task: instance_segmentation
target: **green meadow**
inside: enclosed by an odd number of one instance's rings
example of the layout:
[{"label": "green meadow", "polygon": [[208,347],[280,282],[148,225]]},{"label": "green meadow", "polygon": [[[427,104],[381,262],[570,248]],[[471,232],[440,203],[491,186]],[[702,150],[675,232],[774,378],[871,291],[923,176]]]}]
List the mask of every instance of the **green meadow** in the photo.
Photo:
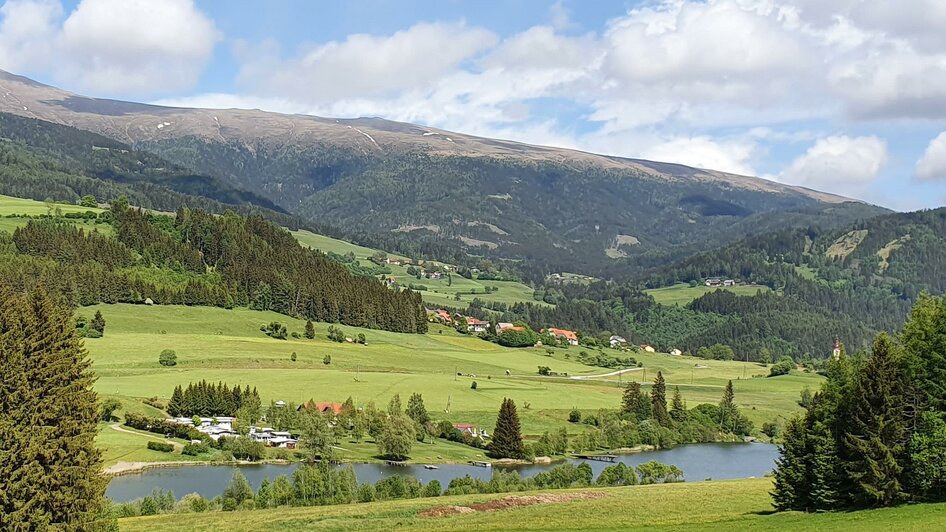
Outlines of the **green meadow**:
[{"label": "green meadow", "polygon": [[[448,282],[446,277],[439,279],[416,278],[408,275],[406,266],[389,265],[392,273],[388,275],[402,285],[414,284],[424,286],[428,289],[420,291],[425,302],[430,306],[466,307],[475,297],[485,301],[512,304],[523,302],[530,302],[541,305],[547,304],[533,300],[533,289],[523,283],[511,281],[500,281],[469,279],[453,274]],[[302,245],[328,252],[342,254],[353,253],[357,260],[367,263],[367,259],[378,251],[344,241],[302,230],[291,232]],[[388,254],[389,258],[403,259],[407,257],[395,254]],[[486,292],[487,286],[497,291]]]},{"label": "green meadow", "polygon": [[[89,211],[100,213],[104,209],[83,207],[76,205],[61,203],[47,204],[43,202],[0,195],[0,232],[12,233],[18,227],[26,225],[31,217],[62,215],[72,213],[83,213]],[[83,227],[87,230],[95,229],[101,232],[111,233],[111,226],[83,220],[69,219],[63,219],[69,222]],[[11,215],[19,215],[16,217],[8,217]]]},{"label": "green meadow", "polygon": [[260,529],[323,530],[383,530],[406,529],[420,531],[463,530],[569,530],[728,531],[737,530],[770,531],[816,531],[857,530],[864,532],[898,530],[941,530],[946,528],[946,504],[917,505],[855,512],[810,514],[794,513],[774,513],[769,492],[773,485],[769,479],[737,480],[547,492],[550,497],[587,492],[600,494],[598,498],[544,503],[489,512],[481,511],[438,517],[427,517],[418,514],[432,508],[469,505],[524,494],[476,495],[393,501],[321,507],[285,508],[227,513],[198,514],[188,513],[120,520],[120,529],[129,531],[214,530],[224,527],[235,531]]},{"label": "green meadow", "polygon": [[715,290],[727,290],[741,296],[750,296],[754,295],[759,291],[769,291],[770,287],[755,285],[742,285],[731,287],[709,287],[702,285],[691,287],[689,284],[681,283],[668,287],[646,290],[644,291],[652,296],[656,302],[667,305],[686,305],[695,299]]},{"label": "green meadow", "polygon": [[[614,370],[583,365],[575,361],[582,348],[553,349],[551,355],[543,348],[508,349],[434,324],[426,335],[404,334],[341,326],[347,336],[366,335],[367,345],[333,342],[325,338],[328,324],[316,323],[316,339],[269,339],[258,328],[274,320],[285,324],[291,332],[303,332],[304,322],[271,312],[203,307],[130,305],[122,304],[80,308],[77,313],[90,317],[99,309],[107,321],[105,337],[85,340],[97,379],[96,391],[122,400],[125,409],[141,408],[144,398],[168,399],[175,386],[202,380],[257,387],[265,404],[279,399],[299,403],[307,400],[343,402],[350,395],[359,407],[372,401],[383,408],[395,393],[405,399],[413,392],[421,393],[434,418],[476,424],[491,430],[502,398],[511,397],[518,403],[524,434],[531,438],[564,425],[573,406],[588,412],[619,407],[623,388],[631,378],[648,385],[660,370],[670,386],[678,386],[690,407],[703,402],[717,403],[728,380],[733,380],[738,404],[757,425],[800,411],[796,401],[803,387],[817,388],[820,377],[805,374],[763,379],[768,370],[758,365],[731,361],[711,361],[653,353],[633,354],[644,367],[618,376],[595,377]],[[417,457],[472,458],[475,450],[444,445],[440,448],[424,448]],[[129,445],[136,440],[142,449],[147,442],[133,435],[106,432],[100,443]],[[353,459],[370,459],[375,452],[372,445],[344,445]],[[177,366],[167,368],[158,364],[158,354],[168,348],[177,353]],[[547,366],[570,377],[539,377],[538,366]],[[111,449],[105,456],[111,461],[128,461]],[[569,425],[570,432],[582,431],[582,425]],[[135,461],[150,461],[135,455]],[[572,376],[592,377],[575,380]]]}]

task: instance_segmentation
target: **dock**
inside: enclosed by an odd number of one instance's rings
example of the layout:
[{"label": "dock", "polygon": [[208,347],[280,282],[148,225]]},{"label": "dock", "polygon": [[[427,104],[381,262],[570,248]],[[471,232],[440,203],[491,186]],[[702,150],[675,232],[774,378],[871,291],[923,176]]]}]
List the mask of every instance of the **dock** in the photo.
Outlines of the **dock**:
[{"label": "dock", "polygon": [[429,465],[424,465],[424,468],[428,470],[437,470],[438,468],[439,467],[435,465],[431,465],[427,464]]},{"label": "dock", "polygon": [[469,463],[472,465],[476,467],[491,468],[492,466],[493,465],[489,462],[483,461],[470,461]]},{"label": "dock", "polygon": [[390,466],[401,467],[405,467],[409,464],[405,461],[385,460],[385,464]]},{"label": "dock", "polygon": [[607,462],[616,462],[618,456],[609,454],[574,454],[573,456],[578,459],[590,460],[594,461]]}]

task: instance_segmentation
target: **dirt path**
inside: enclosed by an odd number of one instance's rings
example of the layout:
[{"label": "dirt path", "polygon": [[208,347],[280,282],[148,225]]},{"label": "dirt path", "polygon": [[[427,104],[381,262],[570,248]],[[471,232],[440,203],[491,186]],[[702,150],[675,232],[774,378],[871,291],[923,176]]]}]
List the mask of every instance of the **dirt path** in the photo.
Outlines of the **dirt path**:
[{"label": "dirt path", "polygon": [[444,506],[431,508],[418,514],[424,517],[442,517],[451,515],[481,512],[491,512],[540,504],[556,504],[565,503],[577,500],[597,499],[607,496],[601,492],[580,492],[578,493],[548,494],[521,496],[510,496],[481,503],[475,503],[468,506]]},{"label": "dirt path", "polygon": [[619,375],[630,372],[643,371],[644,368],[629,368],[627,369],[619,370],[604,374],[583,376],[571,376],[570,379],[575,380],[587,380],[608,377]]}]

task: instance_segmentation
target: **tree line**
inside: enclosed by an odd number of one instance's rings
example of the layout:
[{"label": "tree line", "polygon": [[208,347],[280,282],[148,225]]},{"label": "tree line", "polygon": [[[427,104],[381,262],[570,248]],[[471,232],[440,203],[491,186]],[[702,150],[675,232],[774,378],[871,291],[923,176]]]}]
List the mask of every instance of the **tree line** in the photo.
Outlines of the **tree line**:
[{"label": "tree line", "polygon": [[921,295],[899,337],[882,333],[875,338],[870,355],[858,353],[850,357],[844,352],[827,367],[827,380],[812,398],[805,415],[793,418],[786,427],[775,477],[774,504],[780,510],[814,511],[888,506],[910,501],[937,501],[946,498],[946,332],[946,298]]}]

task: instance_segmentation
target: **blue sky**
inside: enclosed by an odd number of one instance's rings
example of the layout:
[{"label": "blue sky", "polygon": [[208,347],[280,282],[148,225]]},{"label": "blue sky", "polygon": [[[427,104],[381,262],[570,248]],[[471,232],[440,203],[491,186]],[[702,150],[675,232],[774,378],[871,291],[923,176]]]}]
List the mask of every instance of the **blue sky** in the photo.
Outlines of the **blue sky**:
[{"label": "blue sky", "polygon": [[520,0],[514,2],[386,0],[248,2],[239,0],[7,0],[0,8],[0,68],[88,95],[180,105],[253,108],[328,116],[377,116],[470,133],[632,157],[641,157],[758,176],[851,196],[901,210],[946,205],[946,2],[935,0],[664,0],[599,2]]}]

